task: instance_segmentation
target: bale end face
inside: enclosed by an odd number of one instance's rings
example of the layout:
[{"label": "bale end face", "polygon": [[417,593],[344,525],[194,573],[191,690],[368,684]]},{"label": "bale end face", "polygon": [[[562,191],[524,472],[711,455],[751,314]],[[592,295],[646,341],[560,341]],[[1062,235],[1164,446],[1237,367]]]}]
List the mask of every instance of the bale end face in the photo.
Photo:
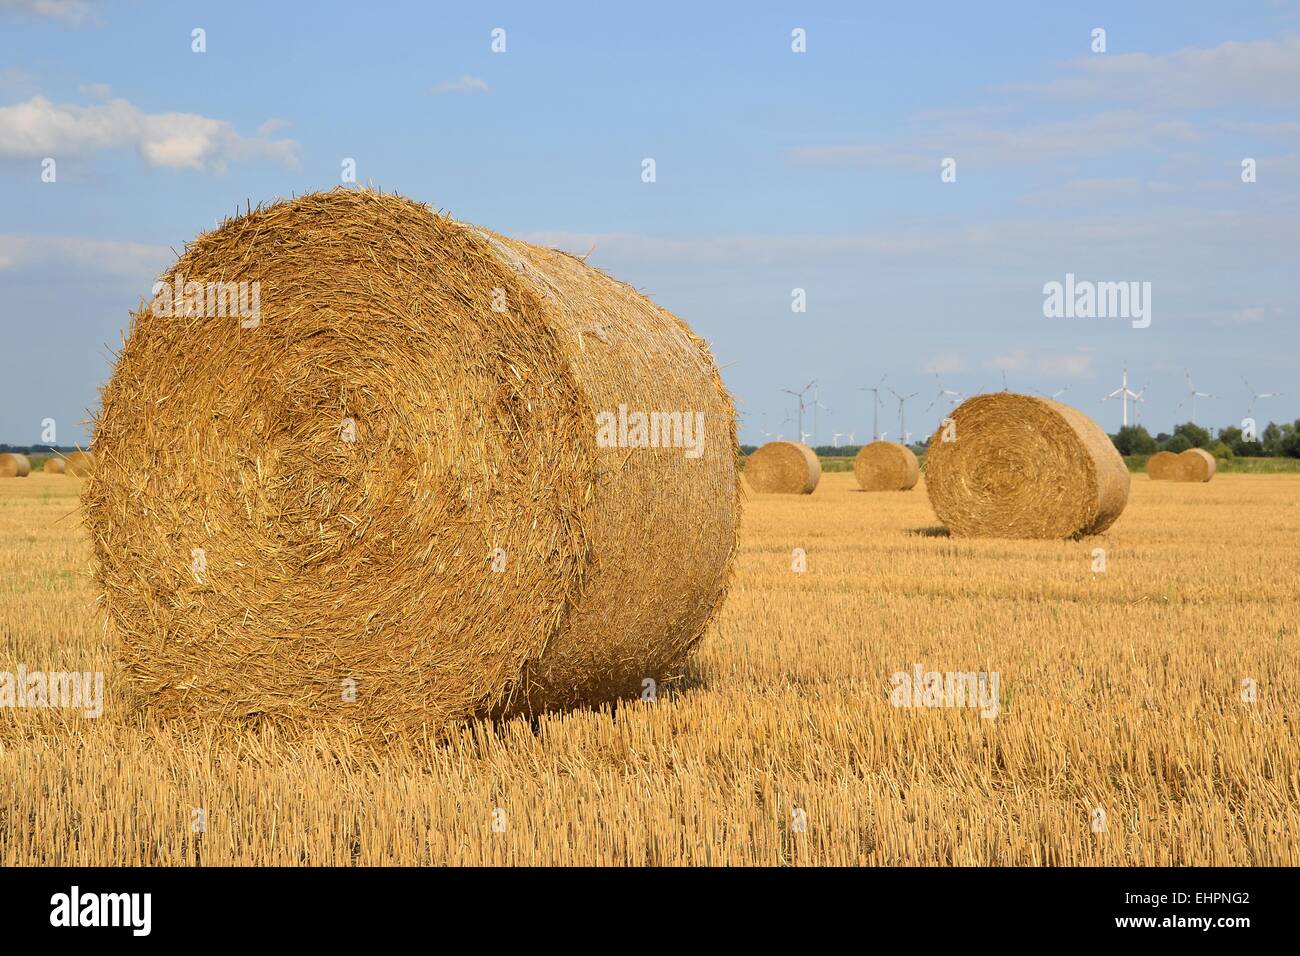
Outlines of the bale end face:
[{"label": "bale end face", "polygon": [[18,453],[5,453],[0,455],[0,477],[15,477],[20,478],[29,476],[31,469],[30,461],[25,455]]},{"label": "bale end face", "polygon": [[939,429],[929,442],[925,486],[937,516],[957,535],[1011,538],[1067,539],[1103,532],[1119,517],[1128,500],[1129,472],[1106,432],[1078,410],[1048,399],[1003,392],[970,397],[951,414],[953,425]]},{"label": "bale end face", "polygon": [[862,447],[854,459],[853,469],[856,480],[863,491],[900,491],[909,490],[915,486],[919,478],[919,464],[915,455],[910,448],[894,442],[876,441]]},{"label": "bale end face", "polygon": [[1198,448],[1192,448],[1184,451],[1177,456],[1174,468],[1174,478],[1179,481],[1200,483],[1210,481],[1215,475],[1217,468],[1216,459],[1208,451]]},{"label": "bale end face", "polygon": [[1149,479],[1153,481],[1160,480],[1175,480],[1176,464],[1178,457],[1176,453],[1165,451],[1160,451],[1151,456],[1147,462],[1146,469]]},{"label": "bale end face", "polygon": [[745,459],[743,476],[756,493],[790,494],[812,494],[821,478],[821,468],[819,460],[811,448],[801,442],[774,441],[764,445]]},{"label": "bale end face", "polygon": [[[100,586],[126,673],[146,706],[163,718],[272,723],[292,733],[328,724],[351,727],[367,740],[440,729],[467,717],[602,702],[677,675],[724,595],[736,544],[738,506],[734,410],[706,346],[678,318],[575,257],[496,236],[406,199],[365,190],[334,190],[255,209],[192,241],[163,282],[259,284],[260,320],[250,327],[234,317],[171,318],[140,309],[105,390],[91,456],[68,455],[68,471],[90,474],[82,497]],[[623,407],[704,421],[687,447],[603,447],[596,416]]]}]

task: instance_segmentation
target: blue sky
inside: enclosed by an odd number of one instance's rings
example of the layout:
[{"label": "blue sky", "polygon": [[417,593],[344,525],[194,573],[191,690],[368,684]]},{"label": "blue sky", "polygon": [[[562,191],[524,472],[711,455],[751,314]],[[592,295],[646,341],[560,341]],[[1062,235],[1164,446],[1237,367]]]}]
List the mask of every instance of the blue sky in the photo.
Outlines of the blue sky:
[{"label": "blue sky", "polygon": [[[881,378],[908,395],[908,430],[927,434],[939,418],[938,383],[963,392],[999,387],[1057,392],[1114,431],[1121,423],[1118,402],[1100,403],[1127,364],[1133,388],[1148,384],[1141,420],[1155,431],[1186,419],[1184,369],[1215,399],[1197,401],[1198,420],[1218,426],[1241,420],[1254,390],[1288,394],[1259,401],[1257,419],[1300,419],[1300,5],[1292,3],[996,4],[532,4],[316,3],[305,17],[296,5],[0,0],[0,442],[36,443],[44,417],[57,420],[61,444],[87,440],[81,421],[95,401],[128,315],[184,242],[242,204],[338,185],[343,158],[355,158],[359,178],[512,235],[591,254],[590,261],[648,293],[708,338],[743,412],[742,441],[795,432],[784,388],[820,381],[819,441],[870,434],[870,407],[859,388]],[[1123,319],[1045,319],[1042,286],[1070,274],[1090,280],[1151,282],[1151,326],[1139,329]],[[1257,182],[1241,182],[1241,161],[1256,159]],[[807,53],[791,51],[792,29],[806,30]],[[943,158],[956,159],[956,182],[940,181]],[[206,30],[207,53],[191,51],[193,28]],[[490,51],[492,29],[506,30],[506,52]],[[1095,27],[1106,29],[1106,53],[1090,51]],[[807,312],[791,312],[794,288],[806,290]],[[57,181],[41,182],[44,158],[56,159]],[[643,158],[656,160],[656,182],[641,181]],[[893,402],[881,427],[898,434]]]}]

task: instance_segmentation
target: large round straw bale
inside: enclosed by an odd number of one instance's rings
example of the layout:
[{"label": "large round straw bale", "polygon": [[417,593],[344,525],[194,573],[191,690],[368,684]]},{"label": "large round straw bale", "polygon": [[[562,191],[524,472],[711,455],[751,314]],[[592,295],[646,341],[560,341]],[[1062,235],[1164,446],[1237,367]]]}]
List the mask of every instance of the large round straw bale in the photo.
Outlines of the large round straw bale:
[{"label": "large round straw bale", "polygon": [[[723,597],[736,542],[738,507],[734,410],[706,344],[670,313],[574,256],[507,239],[395,196],[342,188],[252,210],[193,241],[161,283],[197,290],[168,305],[164,292],[135,314],[95,424],[96,469],[82,495],[100,583],[126,671],[144,702],[163,717],[254,718],[295,732],[320,723],[348,726],[374,741],[393,733],[443,729],[449,721],[640,695],[647,683],[675,678]],[[245,315],[209,316],[193,308],[204,284],[249,282]]]},{"label": "large round straw bale", "polygon": [[895,491],[908,490],[914,487],[919,477],[919,466],[915,454],[904,445],[892,442],[876,441],[862,447],[854,459],[853,470],[858,483],[863,491]]},{"label": "large round straw bale", "polygon": [[811,494],[821,478],[821,465],[815,453],[809,446],[799,442],[773,441],[762,446],[745,459],[744,474],[752,489],[759,493]]},{"label": "large round straw bale", "polygon": [[27,477],[31,471],[30,461],[26,456],[20,453],[2,453],[0,457],[0,477]]},{"label": "large round straw bale", "polygon": [[65,458],[65,472],[76,477],[84,478],[91,475],[95,467],[96,458],[94,452],[74,451]]},{"label": "large round straw bale", "polygon": [[1161,451],[1152,455],[1147,461],[1146,470],[1150,480],[1174,480],[1178,454],[1167,451]]},{"label": "large round straw bale", "polygon": [[44,461],[43,468],[44,472],[52,474],[61,474],[65,473],[66,466],[64,460],[56,455],[52,455]]},{"label": "large round straw bale", "polygon": [[1216,460],[1210,452],[1199,448],[1191,448],[1180,453],[1177,457],[1175,468],[1175,480],[1191,482],[1209,482],[1214,476],[1217,469]]},{"label": "large round straw bale", "polygon": [[941,427],[929,441],[925,486],[936,514],[955,535],[1012,538],[1067,538],[1099,533],[1113,524],[1127,503],[1130,476],[1123,460],[1102,428],[1078,410],[1048,399],[998,391],[969,398],[952,412],[953,428]]}]

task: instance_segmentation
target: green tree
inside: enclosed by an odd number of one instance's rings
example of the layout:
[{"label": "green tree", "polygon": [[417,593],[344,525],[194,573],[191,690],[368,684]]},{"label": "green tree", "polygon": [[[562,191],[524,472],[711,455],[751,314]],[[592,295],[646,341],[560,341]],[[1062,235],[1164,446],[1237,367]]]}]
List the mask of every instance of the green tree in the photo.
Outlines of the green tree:
[{"label": "green tree", "polygon": [[1260,435],[1265,456],[1278,456],[1282,454],[1281,450],[1283,434],[1281,428],[1271,421]]},{"label": "green tree", "polygon": [[1123,426],[1116,435],[1111,436],[1112,441],[1121,455],[1153,454],[1156,450],[1156,443],[1144,427],[1139,425]]},{"label": "green tree", "polygon": [[1189,443],[1189,447],[1208,449],[1211,444],[1211,437],[1208,430],[1191,422],[1187,422],[1176,426],[1174,432],[1175,436],[1182,435],[1186,437]]},{"label": "green tree", "polygon": [[1290,457],[1300,458],[1300,419],[1293,424],[1282,426],[1282,436],[1279,444],[1280,454]]},{"label": "green tree", "polygon": [[1165,442],[1163,450],[1169,451],[1175,453],[1179,453],[1188,449],[1194,447],[1192,443],[1184,433],[1177,432]]}]

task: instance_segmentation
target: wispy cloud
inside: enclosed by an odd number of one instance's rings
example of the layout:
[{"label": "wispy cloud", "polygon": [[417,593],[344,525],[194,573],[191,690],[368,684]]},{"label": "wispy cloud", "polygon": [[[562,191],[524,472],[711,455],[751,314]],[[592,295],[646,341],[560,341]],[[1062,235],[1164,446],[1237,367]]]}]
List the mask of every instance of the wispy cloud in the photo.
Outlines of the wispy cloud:
[{"label": "wispy cloud", "polygon": [[1042,82],[1008,84],[1001,88],[1004,93],[1024,93],[1090,102],[1103,101],[1142,104],[1146,106],[1203,109],[1229,105],[1251,109],[1300,107],[1300,35],[1275,39],[1226,42],[1211,48],[1191,47],[1169,53],[1112,53],[1087,55],[1069,61],[1064,68],[1066,75]]},{"label": "wispy cloud", "polygon": [[0,10],[8,10],[17,11],[35,17],[58,22],[66,26],[77,27],[100,23],[94,4],[86,0],[0,0]]},{"label": "wispy cloud", "polygon": [[819,167],[838,166],[916,168],[933,168],[937,177],[941,158],[956,158],[959,172],[962,167],[1003,167],[1059,160],[1074,160],[1155,148],[1198,139],[1198,132],[1190,122],[1176,119],[1154,120],[1137,111],[1114,111],[1056,121],[1023,124],[1017,128],[996,128],[963,119],[909,133],[900,142],[802,147],[789,150],[787,158],[799,165]]},{"label": "wispy cloud", "polygon": [[1094,378],[1096,374],[1093,364],[1095,355],[1091,349],[1083,348],[1066,353],[1032,352],[1023,348],[991,358],[985,365],[990,368],[1003,371],[1015,371],[1043,377],[1086,379]]},{"label": "wispy cloud", "polygon": [[29,269],[64,266],[76,269],[77,274],[93,274],[132,278],[145,278],[158,275],[175,256],[170,247],[127,241],[88,239],[77,237],[10,234],[0,234],[0,274]]},{"label": "wispy cloud", "polygon": [[949,352],[932,357],[924,366],[924,371],[930,374],[941,375],[953,374],[964,371],[966,367],[966,360],[961,354]]},{"label": "wispy cloud", "polygon": [[229,122],[190,113],[146,113],[125,99],[118,98],[88,106],[56,104],[41,95],[24,102],[0,108],[0,157],[84,156],[103,149],[134,148],[150,166],[223,172],[230,161],[266,159],[292,167],[298,166],[298,145],[292,140],[241,136]]},{"label": "wispy cloud", "polygon": [[472,94],[489,93],[489,86],[483,79],[469,75],[463,75],[458,79],[437,84],[431,88],[430,92],[435,95],[448,94]]}]

